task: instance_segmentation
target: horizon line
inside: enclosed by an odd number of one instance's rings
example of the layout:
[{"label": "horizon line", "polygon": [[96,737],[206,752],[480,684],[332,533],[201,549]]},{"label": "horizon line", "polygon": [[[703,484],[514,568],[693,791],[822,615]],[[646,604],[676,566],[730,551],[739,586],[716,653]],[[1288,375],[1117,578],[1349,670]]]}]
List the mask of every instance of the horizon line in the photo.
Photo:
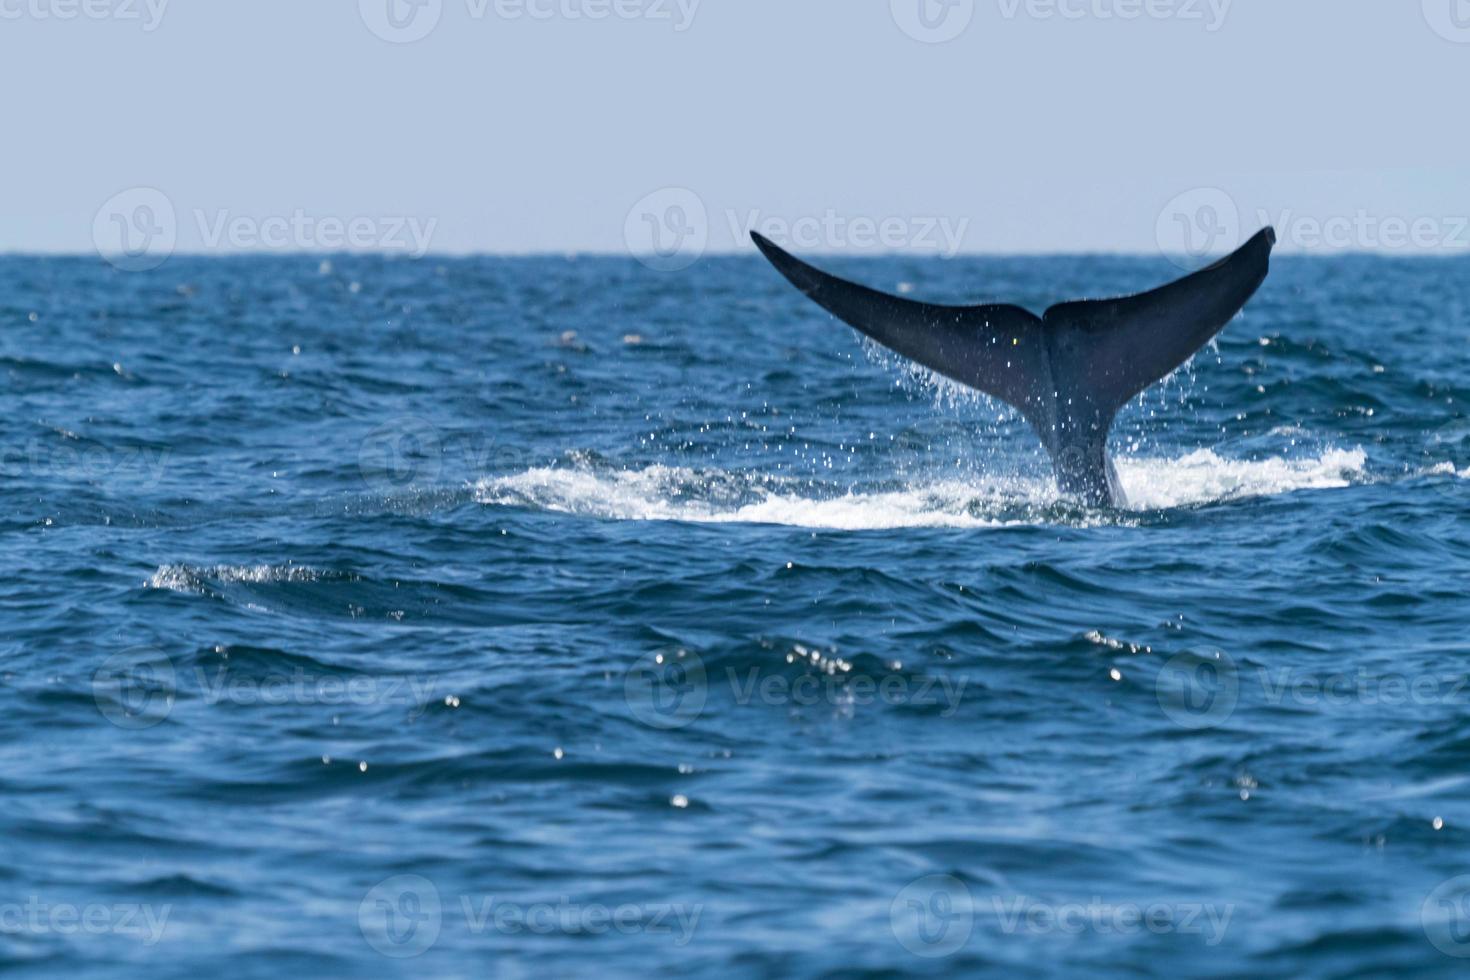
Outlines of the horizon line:
[{"label": "horizon line", "polygon": [[[410,249],[377,249],[348,250],[282,249],[175,250],[160,259],[157,268],[174,259],[295,258],[304,259],[373,258],[416,261],[489,258],[509,259],[624,260],[645,264],[649,261],[663,261],[654,255],[620,250],[541,249],[520,251],[504,250],[431,250],[417,255]],[[1226,257],[1230,252],[1191,255],[1184,253],[1143,250],[963,250],[951,253],[941,251],[861,250],[803,249],[804,256],[834,259],[914,259],[948,261],[970,258],[1125,258],[1179,260],[1206,263]],[[1277,248],[1273,258],[1323,258],[1356,257],[1426,259],[1470,258],[1470,249],[1303,249]],[[95,250],[35,250],[0,248],[0,259],[64,259],[97,260],[108,264],[129,259],[117,253],[102,253]],[[758,250],[752,247],[739,249],[711,249],[688,261],[686,269],[706,259],[761,258]]]}]

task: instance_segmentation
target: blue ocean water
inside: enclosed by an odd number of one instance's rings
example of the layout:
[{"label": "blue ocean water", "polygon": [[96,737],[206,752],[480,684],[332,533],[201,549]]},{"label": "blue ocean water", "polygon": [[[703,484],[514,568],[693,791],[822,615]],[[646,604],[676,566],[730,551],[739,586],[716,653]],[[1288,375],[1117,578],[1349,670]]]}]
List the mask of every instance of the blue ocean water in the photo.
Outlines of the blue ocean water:
[{"label": "blue ocean water", "polygon": [[[0,259],[0,562],[0,970],[18,976],[573,976],[655,970],[741,975],[1453,976],[1470,955],[1470,344],[1470,265],[1450,260],[1278,259],[1266,287],[1212,349],[1124,412],[1114,442],[1131,509],[1093,512],[1057,499],[1036,442],[1010,412],[867,349],[755,258],[712,258],[676,274],[617,259],[388,259],[348,256],[172,260],[156,272],[126,273],[91,259]],[[845,276],[935,301],[1050,301],[1135,291],[1179,275],[1164,259],[1094,258],[827,261]]]}]

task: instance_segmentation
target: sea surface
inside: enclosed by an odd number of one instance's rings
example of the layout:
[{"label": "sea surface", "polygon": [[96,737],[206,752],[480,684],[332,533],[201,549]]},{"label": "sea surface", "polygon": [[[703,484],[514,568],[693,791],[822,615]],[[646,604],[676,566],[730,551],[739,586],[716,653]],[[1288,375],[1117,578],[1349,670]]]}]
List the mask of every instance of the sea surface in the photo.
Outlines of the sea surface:
[{"label": "sea surface", "polygon": [[[29,977],[810,976],[1451,977],[1470,968],[1470,371],[1470,266],[1464,259],[1279,258],[1263,291],[1209,349],[1125,410],[1113,438],[1130,508],[1092,511],[1057,498],[1036,440],[1010,411],[862,345],[752,254],[662,273],[618,258],[175,257],[154,272],[124,272],[96,258],[0,258],[0,974]],[[1164,258],[827,259],[838,274],[933,301],[1050,302],[1138,291],[1181,274]]]}]

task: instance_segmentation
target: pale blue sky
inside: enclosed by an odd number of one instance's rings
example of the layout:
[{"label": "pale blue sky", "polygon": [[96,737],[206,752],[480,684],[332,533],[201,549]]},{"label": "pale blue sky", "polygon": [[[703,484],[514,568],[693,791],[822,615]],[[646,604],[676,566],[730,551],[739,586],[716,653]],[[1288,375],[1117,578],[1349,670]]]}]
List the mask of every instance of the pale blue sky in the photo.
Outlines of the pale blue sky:
[{"label": "pale blue sky", "polygon": [[[847,221],[894,222],[889,249],[974,252],[1157,251],[1177,222],[1169,202],[1197,188],[1222,188],[1246,232],[1289,211],[1283,248],[1380,248],[1470,254],[1470,144],[1464,97],[1470,89],[1470,0],[1232,0],[961,0],[945,22],[941,0],[924,0],[937,31],[965,27],[945,44],[919,41],[918,0],[428,0],[417,22],[409,0],[170,0],[58,0],[0,0],[0,62],[6,134],[0,251],[92,251],[100,207],[130,187],[157,188],[175,209],[179,250],[250,249],[267,218],[374,219],[366,245],[388,240],[395,218],[416,221],[434,252],[625,252],[639,220],[634,203],[667,186],[695,192],[711,252],[736,248],[750,212],[806,223],[808,251],[864,252],[866,243]],[[387,41],[389,2],[410,32],[438,19],[427,36],[410,44]],[[331,233],[295,228],[272,240],[287,247],[331,247]],[[1185,219],[1196,218],[1219,197],[1210,191],[1184,197]],[[1402,248],[1394,221],[1420,226]],[[222,218],[244,223],[215,239]],[[1311,222],[1337,229],[1325,244]]]}]

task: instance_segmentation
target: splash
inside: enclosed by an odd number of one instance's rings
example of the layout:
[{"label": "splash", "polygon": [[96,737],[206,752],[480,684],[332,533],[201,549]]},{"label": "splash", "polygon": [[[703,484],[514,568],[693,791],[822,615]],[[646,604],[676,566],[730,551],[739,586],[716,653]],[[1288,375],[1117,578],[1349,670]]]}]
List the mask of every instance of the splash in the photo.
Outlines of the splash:
[{"label": "splash", "polygon": [[481,481],[476,490],[477,499],[488,505],[524,507],[605,519],[765,524],[844,530],[927,527],[985,527],[1003,522],[984,511],[985,504],[1024,502],[1041,493],[1041,487],[1010,480],[1011,486],[943,480],[922,486],[846,492],[811,482],[662,466],[634,470],[601,472],[588,468],[536,468],[511,476]]},{"label": "splash", "polygon": [[287,582],[307,582],[319,580],[324,574],[316,569],[294,565],[267,565],[241,566],[221,565],[210,567],[193,566],[184,564],[170,564],[159,567],[145,584],[147,588],[179,592],[203,592],[210,583],[242,583],[257,584]]},{"label": "splash", "polygon": [[1273,457],[1250,461],[1224,459],[1206,448],[1177,459],[1125,458],[1117,460],[1118,473],[1132,510],[1162,510],[1255,497],[1273,496],[1297,491],[1344,488],[1366,476],[1366,453],[1362,450],[1327,449],[1319,455],[1292,459]]},{"label": "splash", "polygon": [[[1091,525],[1129,523],[1127,514],[1083,510],[1060,499],[1050,478],[973,476],[860,488],[726,471],[655,465],[638,469],[614,470],[581,464],[570,467],[533,468],[513,475],[482,480],[475,487],[476,500],[486,505],[529,508],[601,519],[722,524],[745,523],[856,531],[907,528],[974,528],[1046,524]],[[1347,486],[1363,476],[1367,457],[1361,450],[1327,450],[1319,456],[1298,459],[1228,460],[1206,449],[1177,459],[1120,459],[1117,466],[1134,511],[1154,511],[1243,498]]]},{"label": "splash", "polygon": [[1432,466],[1422,471],[1425,476],[1447,476],[1462,479],[1470,479],[1470,467],[1463,469],[1457,469],[1453,462],[1444,462]]}]

